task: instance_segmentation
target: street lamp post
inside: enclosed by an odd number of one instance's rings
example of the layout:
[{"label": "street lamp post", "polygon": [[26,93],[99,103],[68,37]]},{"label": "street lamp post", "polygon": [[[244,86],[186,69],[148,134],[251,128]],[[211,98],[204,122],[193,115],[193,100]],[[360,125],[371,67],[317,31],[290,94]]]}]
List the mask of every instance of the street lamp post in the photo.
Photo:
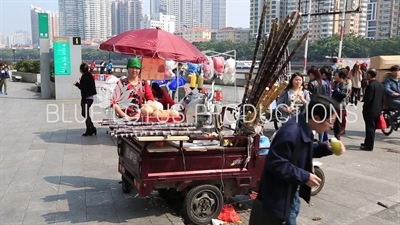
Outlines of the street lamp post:
[{"label": "street lamp post", "polygon": [[15,59],[16,53],[16,49],[14,48],[12,48],[13,52],[13,56],[14,64],[16,61],[16,57]]}]

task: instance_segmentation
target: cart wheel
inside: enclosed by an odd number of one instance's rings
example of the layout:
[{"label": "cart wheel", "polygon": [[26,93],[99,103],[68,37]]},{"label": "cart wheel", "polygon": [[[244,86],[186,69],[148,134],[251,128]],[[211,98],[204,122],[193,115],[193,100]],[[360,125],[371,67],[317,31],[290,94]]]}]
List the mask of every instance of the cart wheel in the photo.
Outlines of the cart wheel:
[{"label": "cart wheel", "polygon": [[321,180],[321,181],[320,185],[312,187],[311,192],[311,196],[314,196],[318,194],[322,189],[324,185],[325,181],[325,177],[324,173],[320,167],[316,166],[314,166],[314,174],[320,178]]},{"label": "cart wheel", "polygon": [[131,186],[127,180],[123,178],[122,179],[122,183],[121,181],[122,187],[122,192],[125,194],[129,194],[131,190]]},{"label": "cart wheel", "polygon": [[223,203],[223,196],[220,190],[216,186],[207,184],[195,187],[188,192],[184,201],[183,208],[183,216],[188,223],[200,225],[205,225],[210,223],[211,219],[216,218],[220,213],[222,209]]}]

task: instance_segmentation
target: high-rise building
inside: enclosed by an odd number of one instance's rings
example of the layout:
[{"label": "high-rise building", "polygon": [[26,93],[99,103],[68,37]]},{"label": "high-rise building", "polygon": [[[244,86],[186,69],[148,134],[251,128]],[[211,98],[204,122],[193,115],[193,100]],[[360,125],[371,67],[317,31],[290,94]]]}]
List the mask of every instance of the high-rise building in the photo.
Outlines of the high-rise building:
[{"label": "high-rise building", "polygon": [[141,22],[141,29],[152,28],[157,28],[157,27],[163,30],[168,32],[173,33],[175,32],[175,16],[168,15],[164,15],[161,13],[156,13],[151,16],[146,14]]},{"label": "high-rise building", "polygon": [[367,29],[366,38],[371,39],[381,39],[392,38],[400,35],[400,0],[368,0],[367,7]]},{"label": "high-rise building", "polygon": [[111,7],[112,35],[116,35],[130,30],[140,29],[141,25],[141,21],[143,17],[143,5],[141,1],[137,0],[116,0],[111,3]]},{"label": "high-rise building", "polygon": [[109,0],[59,0],[60,35],[65,36],[80,36],[84,40],[105,39],[111,36],[111,15],[110,4]]},{"label": "high-rise building", "polygon": [[[312,0],[311,1],[305,0],[297,0],[267,0],[267,12],[264,30],[263,33],[266,34],[270,31],[273,20],[277,17],[280,21],[284,20],[286,16],[296,10],[306,14],[308,13],[309,5],[311,2],[311,14],[321,13],[321,15],[311,17],[311,21],[308,25],[307,16],[303,16],[299,25],[293,37],[295,39],[299,39],[309,27],[310,32],[308,38],[311,40],[327,37],[340,33],[341,28],[342,14],[323,14],[323,13],[336,11],[354,11],[359,6],[362,13],[347,13],[344,22],[344,33],[349,34],[351,33],[356,35],[365,36],[366,32],[366,11],[367,7],[366,0],[356,1],[346,0],[346,8],[344,5],[345,0],[324,0],[320,1]],[[253,36],[255,36],[258,32],[259,21],[261,16],[264,0],[251,0],[250,15],[250,29]],[[357,5],[360,1],[361,5]]]},{"label": "high-rise building", "polygon": [[41,7],[33,6],[31,5],[30,9],[31,15],[31,38],[33,46],[39,46],[39,36],[38,17],[38,13],[46,13],[48,14],[49,22],[48,21],[49,29],[49,38],[51,42],[55,36],[59,36],[59,16],[57,12],[45,11],[40,8]]},{"label": "high-rise building", "polygon": [[227,0],[211,0],[211,6],[212,4],[211,13],[211,18],[212,16],[211,23],[211,29],[221,29],[226,27],[227,17]]},{"label": "high-rise building", "polygon": [[211,29],[212,23],[212,5],[211,7],[212,0],[150,0],[150,14],[152,15],[155,13],[162,13],[165,15],[171,15],[175,16],[176,20],[175,29],[180,30],[189,28],[202,27],[209,29]]}]

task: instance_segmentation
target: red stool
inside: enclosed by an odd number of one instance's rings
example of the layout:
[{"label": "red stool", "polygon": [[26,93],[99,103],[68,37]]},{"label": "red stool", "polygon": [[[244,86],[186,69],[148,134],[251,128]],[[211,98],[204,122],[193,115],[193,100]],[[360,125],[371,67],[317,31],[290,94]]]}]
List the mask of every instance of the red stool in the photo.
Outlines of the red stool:
[{"label": "red stool", "polygon": [[214,94],[215,96],[215,100],[218,101],[222,101],[223,99],[223,94],[222,90],[216,90]]}]

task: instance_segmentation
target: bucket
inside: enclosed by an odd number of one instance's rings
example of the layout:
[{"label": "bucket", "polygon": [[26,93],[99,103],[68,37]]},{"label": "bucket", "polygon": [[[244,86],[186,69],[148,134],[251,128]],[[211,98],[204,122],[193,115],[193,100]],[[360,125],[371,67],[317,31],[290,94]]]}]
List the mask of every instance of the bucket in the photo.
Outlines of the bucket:
[{"label": "bucket", "polygon": [[215,94],[215,100],[218,101],[222,101],[223,99],[223,95],[222,90],[216,90],[214,94]]}]

